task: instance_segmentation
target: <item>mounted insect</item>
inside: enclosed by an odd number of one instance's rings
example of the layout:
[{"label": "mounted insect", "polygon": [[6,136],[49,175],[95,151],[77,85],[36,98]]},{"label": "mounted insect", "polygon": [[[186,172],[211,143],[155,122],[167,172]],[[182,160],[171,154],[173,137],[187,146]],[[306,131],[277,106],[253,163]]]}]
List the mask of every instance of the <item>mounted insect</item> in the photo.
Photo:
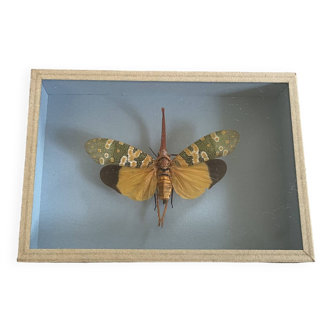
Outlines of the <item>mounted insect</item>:
[{"label": "mounted insect", "polygon": [[[161,146],[156,161],[149,155],[130,145],[111,139],[94,138],[86,142],[85,147],[88,154],[98,163],[106,166],[101,169],[100,176],[104,183],[119,193],[137,201],[144,201],[155,195],[155,202],[158,213],[158,226],[163,227],[164,219],[169,200],[173,193],[173,188],[180,197],[187,199],[195,199],[223,178],[227,169],[226,163],[222,160],[216,158],[225,156],[231,153],[239,142],[239,132],[232,130],[221,130],[205,136],[189,146],[173,159],[166,151],[166,130],[164,108],[162,108],[162,125]],[[162,217],[160,213],[159,200],[162,200],[165,205]]]}]

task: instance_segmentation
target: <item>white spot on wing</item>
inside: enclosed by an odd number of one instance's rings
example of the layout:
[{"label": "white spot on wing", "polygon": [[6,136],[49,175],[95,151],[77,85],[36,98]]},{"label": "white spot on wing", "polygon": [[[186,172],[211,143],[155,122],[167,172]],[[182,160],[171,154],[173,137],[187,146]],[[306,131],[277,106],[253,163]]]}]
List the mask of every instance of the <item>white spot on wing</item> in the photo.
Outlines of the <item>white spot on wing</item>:
[{"label": "white spot on wing", "polygon": [[206,152],[204,151],[202,151],[201,153],[201,157],[205,160],[203,161],[208,161],[209,159],[209,158]]},{"label": "white spot on wing", "polygon": [[123,156],[120,161],[119,165],[121,166],[125,166],[125,164],[127,161],[127,156]]}]

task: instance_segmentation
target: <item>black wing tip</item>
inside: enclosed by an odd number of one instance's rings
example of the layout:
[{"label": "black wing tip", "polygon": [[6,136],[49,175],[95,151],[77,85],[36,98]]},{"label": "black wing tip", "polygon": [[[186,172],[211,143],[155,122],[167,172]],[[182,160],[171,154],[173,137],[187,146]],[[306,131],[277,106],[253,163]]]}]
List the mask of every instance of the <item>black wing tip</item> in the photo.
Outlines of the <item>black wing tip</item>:
[{"label": "black wing tip", "polygon": [[104,166],[100,171],[100,177],[103,183],[108,186],[115,190],[119,193],[121,194],[117,186],[119,178],[119,171],[121,168],[121,166],[115,165],[106,165],[108,166]]},{"label": "black wing tip", "polygon": [[224,177],[227,171],[227,164],[221,159],[215,159],[204,162],[207,164],[210,178],[212,182],[209,188],[210,189]]}]

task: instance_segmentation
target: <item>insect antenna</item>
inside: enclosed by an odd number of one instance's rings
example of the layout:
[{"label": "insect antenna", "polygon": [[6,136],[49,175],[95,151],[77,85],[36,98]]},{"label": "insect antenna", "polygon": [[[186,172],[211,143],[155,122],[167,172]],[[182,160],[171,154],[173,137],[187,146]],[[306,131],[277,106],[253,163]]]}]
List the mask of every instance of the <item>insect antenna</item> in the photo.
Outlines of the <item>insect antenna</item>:
[{"label": "insect antenna", "polygon": [[177,154],[169,154],[169,156],[177,156]]},{"label": "insect antenna", "polygon": [[149,147],[149,148],[155,156],[156,157],[158,157],[158,155],[153,151],[151,147]]}]

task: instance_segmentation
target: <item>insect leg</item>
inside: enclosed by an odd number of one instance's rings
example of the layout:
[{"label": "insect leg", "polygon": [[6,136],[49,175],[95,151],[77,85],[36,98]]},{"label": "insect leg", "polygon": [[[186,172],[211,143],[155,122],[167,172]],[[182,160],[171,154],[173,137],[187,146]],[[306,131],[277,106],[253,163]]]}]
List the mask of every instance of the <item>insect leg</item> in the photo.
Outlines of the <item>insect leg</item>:
[{"label": "insect leg", "polygon": [[171,196],[171,206],[173,209],[173,194],[174,190],[172,187]]},{"label": "insect leg", "polygon": [[162,217],[161,222],[161,227],[163,227],[163,224],[166,211],[169,199],[168,201],[167,199],[166,203]]},{"label": "insect leg", "polygon": [[154,193],[154,198],[155,204],[154,211],[155,211],[157,206],[157,202],[156,193]]},{"label": "insect leg", "polygon": [[157,204],[158,218],[158,226],[160,226],[161,219],[160,216],[159,200],[159,196],[157,192],[157,197],[156,198]]}]

